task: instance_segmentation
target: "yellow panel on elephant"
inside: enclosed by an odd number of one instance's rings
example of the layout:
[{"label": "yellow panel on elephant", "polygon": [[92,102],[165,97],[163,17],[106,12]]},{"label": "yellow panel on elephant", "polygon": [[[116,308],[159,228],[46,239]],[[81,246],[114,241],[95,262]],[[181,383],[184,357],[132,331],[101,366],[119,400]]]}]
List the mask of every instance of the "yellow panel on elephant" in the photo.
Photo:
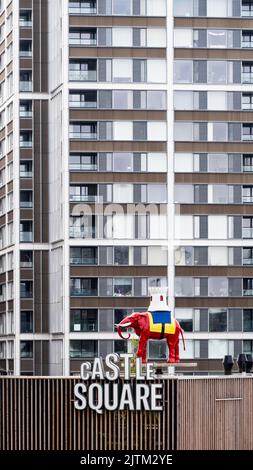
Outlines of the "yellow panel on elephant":
[{"label": "yellow panel on elephant", "polygon": [[174,318],[172,316],[170,311],[155,311],[153,312],[149,312],[148,311],[150,332],[159,333],[171,334],[175,334],[176,327],[176,323]]}]

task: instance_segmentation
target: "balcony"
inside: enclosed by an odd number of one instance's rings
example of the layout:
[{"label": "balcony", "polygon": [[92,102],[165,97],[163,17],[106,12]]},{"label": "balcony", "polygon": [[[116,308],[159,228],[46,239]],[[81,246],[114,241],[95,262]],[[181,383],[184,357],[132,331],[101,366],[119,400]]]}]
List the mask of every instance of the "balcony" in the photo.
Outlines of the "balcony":
[{"label": "balcony", "polygon": [[246,265],[253,265],[253,258],[245,258],[243,259],[243,263],[244,267]]},{"label": "balcony", "polygon": [[89,257],[82,258],[74,257],[70,257],[70,264],[75,265],[97,265],[98,261],[97,258],[92,257],[88,258]]},{"label": "balcony", "polygon": [[245,203],[253,203],[253,196],[243,196],[243,198],[242,202]]},{"label": "balcony", "polygon": [[19,26],[22,28],[28,28],[32,27],[32,11],[30,10],[20,10]]},{"label": "balcony", "polygon": [[97,296],[98,294],[98,293],[97,289],[79,288],[72,287],[70,291],[70,295],[73,296],[83,297],[90,296]]},{"label": "balcony", "polygon": [[70,163],[69,167],[70,171],[97,171],[98,167],[97,164],[81,163]]},{"label": "balcony", "polygon": [[90,82],[97,81],[97,71],[95,70],[89,70],[91,71],[85,70],[69,70],[69,80],[72,81],[83,81]]},{"label": "balcony", "polygon": [[253,289],[243,289],[243,296],[253,296]]},{"label": "balcony", "polygon": [[243,172],[253,172],[253,165],[245,165],[247,166],[243,166]]},{"label": "balcony", "polygon": [[20,232],[20,242],[32,242],[33,240],[33,232]]},{"label": "balcony", "polygon": [[74,15],[91,15],[96,14],[97,11],[96,6],[96,1],[90,0],[92,1],[84,1],[86,2],[80,1],[70,1],[69,6],[69,14]]},{"label": "balcony", "polygon": [[95,38],[78,38],[80,39],[69,38],[69,45],[72,46],[96,46],[97,44],[97,39]]},{"label": "balcony", "polygon": [[29,140],[30,141],[20,141],[20,147],[23,148],[32,148],[33,144],[33,142]]},{"label": "balcony", "polygon": [[253,17],[253,5],[251,1],[249,1],[245,0],[247,1],[242,1],[241,12],[241,16],[244,17]]},{"label": "balcony", "polygon": [[20,201],[20,208],[32,208],[33,206],[33,202],[31,201]]},{"label": "balcony", "polygon": [[[33,86],[32,81],[21,81],[20,80],[19,85],[20,92],[32,92]],[[26,115],[25,117],[27,117]]]},{"label": "balcony", "polygon": [[97,93],[93,91],[87,91],[89,92],[79,93],[71,93],[69,97],[69,104],[70,108],[83,108],[81,109],[89,108],[87,109],[93,108],[97,108]]},{"label": "balcony", "polygon": [[87,202],[91,203],[96,202],[97,198],[97,196],[95,195],[72,195],[74,194],[70,195],[70,202]]},{"label": "balcony", "polygon": [[90,140],[96,140],[97,138],[97,133],[95,132],[86,132],[70,131],[69,136],[70,139]]},{"label": "balcony", "polygon": [[97,45],[97,33],[96,28],[82,29],[71,28],[69,32],[69,45],[72,46],[84,46],[88,47]]},{"label": "balcony", "polygon": [[242,73],[242,83],[245,84],[252,84],[253,82],[253,72],[251,73]]},{"label": "balcony", "polygon": [[69,230],[69,237],[72,238],[80,238],[82,239],[95,238],[95,227],[70,227]]}]

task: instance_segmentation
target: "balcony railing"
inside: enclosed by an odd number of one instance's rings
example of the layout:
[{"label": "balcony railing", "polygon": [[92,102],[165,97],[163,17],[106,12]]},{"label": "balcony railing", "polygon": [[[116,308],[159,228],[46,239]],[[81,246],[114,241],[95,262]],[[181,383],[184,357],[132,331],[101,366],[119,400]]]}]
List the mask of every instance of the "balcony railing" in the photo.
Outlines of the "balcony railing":
[{"label": "balcony railing", "polygon": [[20,263],[20,267],[23,268],[32,268],[33,266],[33,262],[31,261],[21,261]]},{"label": "balcony railing", "polygon": [[253,82],[253,73],[243,73],[242,76],[242,83],[245,84],[252,84]]},{"label": "balcony railing", "polygon": [[95,195],[70,195],[70,202],[96,202],[97,196]]},{"label": "balcony railing", "polygon": [[95,101],[74,101],[70,100],[69,102],[69,106],[72,108],[97,108],[97,102]]},{"label": "balcony railing", "polygon": [[20,242],[32,242],[33,240],[33,233],[31,232],[20,232]]},{"label": "balcony railing", "polygon": [[20,147],[23,148],[32,148],[33,144],[33,142],[31,141],[20,141]]},{"label": "balcony railing", "polygon": [[71,296],[81,296],[79,297],[86,296],[97,296],[98,294],[98,293],[97,289],[89,289],[75,288],[71,288],[70,293]]},{"label": "balcony railing", "polygon": [[253,134],[243,134],[242,136],[242,140],[245,141],[253,141]]},{"label": "balcony railing", "polygon": [[69,73],[69,80],[72,81],[97,81],[97,72],[95,71],[76,71],[70,70]]},{"label": "balcony railing", "polygon": [[33,298],[33,292],[31,291],[21,291],[20,296],[22,298]]},{"label": "balcony railing", "polygon": [[20,57],[32,57],[32,50],[20,50]]},{"label": "balcony railing", "polygon": [[87,15],[96,14],[96,8],[88,7],[76,7],[70,6],[69,9],[69,14],[78,15]]},{"label": "balcony railing", "polygon": [[253,172],[253,164],[252,166],[248,165],[244,166],[243,167],[243,172]]},{"label": "balcony railing", "polygon": [[70,259],[70,263],[76,265],[97,265],[98,261],[97,258],[85,258],[71,257]]},{"label": "balcony railing", "polygon": [[96,46],[97,44],[97,40],[95,37],[94,39],[92,38],[74,39],[70,38],[69,41],[69,45],[72,46]]},{"label": "balcony railing", "polygon": [[70,238],[95,238],[95,228],[86,228],[86,227],[82,229],[73,227],[70,227],[69,234]]},{"label": "balcony railing", "polygon": [[243,296],[253,296],[253,289],[243,289]]},{"label": "balcony railing", "polygon": [[96,140],[97,138],[97,133],[91,133],[93,132],[88,133],[76,132],[70,132],[69,135],[70,138],[75,139],[93,140]]},{"label": "balcony railing", "polygon": [[20,207],[23,208],[32,208],[33,206],[33,202],[31,201],[20,201]]},{"label": "balcony railing", "polygon": [[[28,118],[32,117],[32,111],[28,110],[29,111],[21,110],[20,109],[20,114],[19,112],[20,117],[24,118]],[[31,91],[30,89],[29,91]]]},{"label": "balcony railing", "polygon": [[243,261],[243,265],[253,265],[253,258],[244,258]]},{"label": "balcony railing", "polygon": [[31,178],[33,175],[33,173],[29,171],[20,171],[20,177],[23,178]]},{"label": "balcony railing", "polygon": [[28,20],[20,18],[19,22],[19,26],[22,27],[32,27],[32,20]]},{"label": "balcony railing", "polygon": [[253,238],[253,228],[243,228],[242,231],[242,236],[243,238],[247,238],[249,239]]},{"label": "balcony railing", "polygon": [[97,164],[85,164],[70,163],[69,165],[69,169],[72,171],[97,171],[98,167]]},{"label": "balcony railing", "polygon": [[246,203],[253,203],[253,196],[243,196],[243,201],[241,202]]},{"label": "balcony railing", "polygon": [[32,90],[32,81],[20,81],[20,91],[23,92],[31,92]]}]

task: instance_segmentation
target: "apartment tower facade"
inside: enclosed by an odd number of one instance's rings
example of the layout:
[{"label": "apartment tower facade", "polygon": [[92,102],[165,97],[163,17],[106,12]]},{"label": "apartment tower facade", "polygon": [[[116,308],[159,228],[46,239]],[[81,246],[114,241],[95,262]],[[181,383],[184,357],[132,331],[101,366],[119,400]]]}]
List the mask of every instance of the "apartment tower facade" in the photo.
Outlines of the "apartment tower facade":
[{"label": "apartment tower facade", "polygon": [[[168,286],[168,303],[185,330],[187,349],[181,354],[183,359],[197,362],[199,372],[213,372],[222,370],[221,360],[225,354],[253,353],[253,150],[253,90],[253,2],[246,0],[30,0],[0,1],[0,370],[8,374],[37,375],[68,375],[78,373],[82,361],[114,351],[120,353],[134,348],[134,344],[121,341],[115,331],[115,324],[132,311],[144,311],[149,304],[149,286]],[[162,341],[149,343],[149,358],[166,357],[166,344]]]}]

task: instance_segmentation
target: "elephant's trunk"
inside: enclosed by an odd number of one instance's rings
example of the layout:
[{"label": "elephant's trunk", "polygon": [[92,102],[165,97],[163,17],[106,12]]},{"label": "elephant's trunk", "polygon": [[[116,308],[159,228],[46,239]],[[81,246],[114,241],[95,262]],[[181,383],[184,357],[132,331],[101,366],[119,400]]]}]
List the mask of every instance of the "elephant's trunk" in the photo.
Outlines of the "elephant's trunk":
[{"label": "elephant's trunk", "polygon": [[128,340],[129,339],[131,335],[128,333],[127,337],[123,336],[122,331],[122,327],[127,327],[131,326],[131,323],[129,322],[125,323],[125,324],[121,322],[117,325],[116,325],[118,332],[119,336],[124,340]]}]

